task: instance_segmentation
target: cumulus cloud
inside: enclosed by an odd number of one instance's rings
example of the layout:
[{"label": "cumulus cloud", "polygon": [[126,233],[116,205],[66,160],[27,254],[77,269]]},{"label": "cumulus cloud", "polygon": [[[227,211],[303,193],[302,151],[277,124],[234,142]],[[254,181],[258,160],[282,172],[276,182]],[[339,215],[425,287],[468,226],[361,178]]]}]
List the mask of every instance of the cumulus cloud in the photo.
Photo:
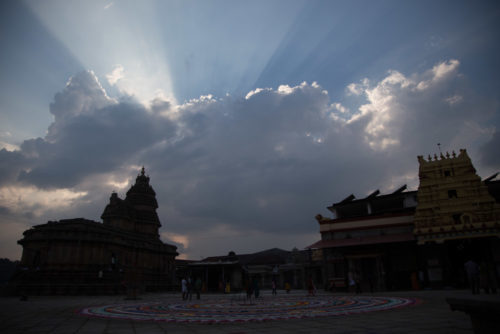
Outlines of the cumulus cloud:
[{"label": "cumulus cloud", "polygon": [[354,95],[358,96],[362,94],[363,94],[364,90],[369,86],[369,80],[368,78],[364,78],[360,83],[349,83],[351,84],[347,85],[346,90],[348,95]]},{"label": "cumulus cloud", "polygon": [[50,126],[46,137],[27,140],[22,143],[20,151],[14,153],[33,158],[33,164],[28,168],[20,171],[18,180],[41,188],[62,187],[69,188],[75,186],[89,175],[114,170],[141,152],[159,141],[166,140],[175,135],[175,127],[166,117],[148,111],[145,107],[130,100],[119,102],[108,97],[98,80],[92,72],[85,71],[71,78],[64,90],[55,96],[55,100],[50,107],[51,113],[55,115],[55,120]]},{"label": "cumulus cloud", "polygon": [[349,109],[344,106],[340,103],[333,103],[332,106],[335,110],[337,110],[342,113],[346,113],[349,112]]},{"label": "cumulus cloud", "polygon": [[114,85],[120,80],[123,78],[124,78],[124,68],[122,65],[118,64],[116,64],[112,72],[106,75],[106,77],[110,85]]},{"label": "cumulus cloud", "polygon": [[463,100],[463,97],[459,95],[454,95],[444,99],[444,100],[452,106],[459,103]]},{"label": "cumulus cloud", "polygon": [[150,108],[153,112],[158,113],[164,113],[168,112],[171,108],[171,104],[170,101],[160,98],[155,98],[150,104]]},{"label": "cumulus cloud", "polygon": [[[92,72],[84,72],[74,76],[55,98],[50,110],[55,117],[46,137],[25,140],[15,151],[0,150],[0,205],[14,216],[20,206],[8,201],[8,191],[24,194],[37,190],[37,198],[44,194],[57,197],[65,215],[82,216],[94,219],[100,215],[112,190],[117,190],[122,197],[141,166],[145,165],[158,196],[163,239],[177,243],[185,256],[212,255],[229,251],[255,251],[270,247],[301,248],[311,243],[319,228],[313,217],[319,212],[325,213],[325,207],[351,193],[361,197],[378,188],[386,192],[408,182],[414,189],[417,185],[417,155],[434,152],[438,141],[448,150],[466,147],[470,151],[491,140],[484,150],[494,151],[499,136],[490,123],[496,111],[468,87],[459,73],[459,61],[449,60],[421,73],[405,74],[392,69],[379,81],[364,79],[360,83],[347,85],[346,96],[331,96],[319,84],[281,85],[276,88],[257,88],[242,97],[226,96],[222,98],[206,95],[177,105],[164,98],[153,99],[146,107],[130,98],[122,100],[109,98]],[[34,207],[46,207],[43,201],[34,201]],[[51,214],[56,214],[58,209],[50,207]]]},{"label": "cumulus cloud", "polygon": [[416,89],[420,90],[424,90],[430,88],[428,87],[450,77],[456,75],[460,62],[457,60],[454,59],[447,61],[436,64],[433,68],[426,73],[424,78],[416,84]]},{"label": "cumulus cloud", "polygon": [[43,213],[50,210],[60,210],[72,205],[83,197],[88,194],[85,192],[74,192],[67,189],[43,190],[33,186],[23,187],[18,187],[11,186],[0,188],[0,202],[8,208],[10,213],[24,214],[28,212],[33,216],[38,217],[42,216]]},{"label": "cumulus cloud", "polygon": [[117,102],[108,97],[104,89],[101,85],[98,79],[92,71],[83,71],[72,77],[68,81],[63,91],[56,94],[54,98],[54,102],[50,104],[50,113],[54,115],[55,121],[49,131],[55,131],[51,128],[65,119],[80,115],[91,114],[98,110]]},{"label": "cumulus cloud", "polygon": [[31,159],[24,154],[17,150],[12,151],[2,148],[0,151],[0,186],[8,184],[15,183],[19,173],[25,168],[27,168],[32,164]]},{"label": "cumulus cloud", "polygon": [[[459,62],[455,59],[437,64],[431,69],[421,74],[417,73],[407,76],[397,71],[389,71],[388,75],[374,85],[365,85],[362,93],[365,97],[367,102],[359,107],[359,111],[348,121],[352,123],[357,122],[363,124],[365,141],[375,150],[387,150],[405,146],[433,147],[437,142],[444,142],[467,146],[471,143],[470,138],[459,139],[456,133],[461,133],[473,123],[475,128],[487,129],[485,121],[494,109],[486,103],[480,101],[476,95],[464,84],[458,71]],[[473,110],[474,117],[470,116]]]}]

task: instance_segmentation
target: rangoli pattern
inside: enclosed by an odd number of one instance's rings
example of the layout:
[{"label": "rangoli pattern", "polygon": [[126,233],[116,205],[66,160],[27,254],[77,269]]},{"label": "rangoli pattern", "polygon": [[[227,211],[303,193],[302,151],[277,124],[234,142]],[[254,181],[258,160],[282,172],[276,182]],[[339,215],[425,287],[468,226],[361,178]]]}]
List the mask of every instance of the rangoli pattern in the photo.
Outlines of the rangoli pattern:
[{"label": "rangoli pattern", "polygon": [[209,298],[202,301],[180,302],[163,301],[119,304],[85,308],[79,312],[81,315],[109,318],[138,320],[178,322],[215,323],[297,319],[356,314],[397,308],[415,304],[418,300],[410,298],[370,296],[321,296],[313,297],[283,296],[281,297],[268,297],[249,302],[245,300],[236,300],[228,298]]}]

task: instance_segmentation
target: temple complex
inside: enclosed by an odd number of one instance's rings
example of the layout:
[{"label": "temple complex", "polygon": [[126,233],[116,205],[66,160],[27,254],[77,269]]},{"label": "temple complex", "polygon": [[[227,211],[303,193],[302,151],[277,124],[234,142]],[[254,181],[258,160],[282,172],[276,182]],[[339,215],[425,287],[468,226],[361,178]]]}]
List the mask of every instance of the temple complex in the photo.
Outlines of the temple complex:
[{"label": "temple complex", "polygon": [[315,216],[320,226],[321,240],[308,247],[323,252],[323,280],[337,287],[347,288],[353,279],[364,289],[374,290],[445,287],[463,288],[468,284],[464,269],[464,263],[471,258],[480,265],[482,275],[496,288],[500,272],[500,181],[494,180],[498,173],[484,180],[479,177],[465,149],[461,149],[458,155],[454,152],[426,158],[418,157],[420,182],[418,191],[404,191],[404,186],[391,194],[380,195],[378,190],[366,197],[358,200],[353,195],[327,208],[332,212],[333,218]]},{"label": "temple complex", "polygon": [[175,268],[176,246],[161,242],[159,235],[160,221],[156,212],[158,206],[155,192],[149,183],[150,179],[143,168],[135,183],[127,192],[125,199],[120,199],[114,191],[102,214],[102,223],[80,218],[51,221],[45,224],[35,226],[24,232],[24,237],[17,242],[23,247],[20,269],[12,281],[17,293],[28,294],[111,294],[134,290],[160,291],[170,289],[175,283]]}]

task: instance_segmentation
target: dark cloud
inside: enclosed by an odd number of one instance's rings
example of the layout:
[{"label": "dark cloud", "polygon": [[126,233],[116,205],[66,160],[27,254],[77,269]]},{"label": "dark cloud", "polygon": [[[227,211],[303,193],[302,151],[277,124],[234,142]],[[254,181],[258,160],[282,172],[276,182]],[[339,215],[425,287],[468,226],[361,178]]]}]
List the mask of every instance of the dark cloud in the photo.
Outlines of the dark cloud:
[{"label": "dark cloud", "polygon": [[488,125],[489,115],[494,111],[489,103],[482,103],[462,81],[458,73],[459,62],[454,60],[438,64],[428,72],[406,76],[397,72],[390,72],[385,79],[362,88],[359,103],[347,117],[331,106],[331,97],[317,85],[304,84],[293,88],[287,87],[260,90],[240,99],[215,100],[211,103],[197,104],[196,111],[183,113],[184,137],[177,143],[147,157],[153,167],[152,175],[168,179],[168,185],[158,192],[170,202],[163,214],[183,223],[168,226],[177,233],[207,229],[218,223],[248,231],[306,233],[317,227],[313,219],[316,212],[325,213],[326,206],[354,192],[359,198],[378,188],[388,192],[408,182],[414,190],[418,184],[416,155],[436,152],[438,141],[446,151],[461,148],[477,149],[476,140],[485,136],[482,132]]},{"label": "dark cloud", "polygon": [[167,140],[175,134],[175,126],[166,118],[150,112],[142,106],[132,101],[116,102],[107,96],[94,75],[90,72],[82,72],[70,80],[63,92],[56,94],[55,102],[51,104],[51,111],[56,117],[45,138],[39,138],[25,141],[21,146],[21,154],[36,158],[29,170],[23,171],[18,175],[20,181],[43,188],[72,188],[89,175],[111,171],[127,162],[138,163],[130,158],[153,145],[158,141]]},{"label": "dark cloud", "polygon": [[[319,86],[304,84],[294,88],[282,88],[282,91],[264,90],[245,99],[215,102],[194,114],[188,113],[181,120],[188,128],[186,137],[177,145],[165,148],[161,153],[152,153],[147,160],[153,162],[152,176],[162,173],[169,183],[159,191],[178,212],[178,218],[190,221],[170,227],[176,231],[207,229],[214,223],[232,225],[244,230],[258,230],[270,232],[309,232],[315,228],[313,216],[335,199],[333,193],[360,190],[380,177],[382,168],[378,168],[369,175],[363,172],[364,160],[378,160],[363,142],[363,137],[353,134],[349,128],[332,118],[329,97]],[[349,181],[348,177],[353,178],[355,182]]]},{"label": "dark cloud", "polygon": [[11,211],[8,207],[0,206],[0,215],[4,215],[12,213],[11,212]]},{"label": "dark cloud", "polygon": [[30,165],[30,159],[20,152],[18,151],[8,151],[5,149],[0,149],[0,186],[8,184],[15,183],[16,180],[20,172],[25,168]]},{"label": "dark cloud", "polygon": [[496,168],[500,168],[500,132],[497,128],[490,141],[481,147],[481,152],[482,162],[486,165]]},{"label": "dark cloud", "polygon": [[151,110],[156,113],[160,112],[164,112],[170,110],[171,106],[171,104],[170,102],[159,98],[155,98],[151,103],[150,106]]}]

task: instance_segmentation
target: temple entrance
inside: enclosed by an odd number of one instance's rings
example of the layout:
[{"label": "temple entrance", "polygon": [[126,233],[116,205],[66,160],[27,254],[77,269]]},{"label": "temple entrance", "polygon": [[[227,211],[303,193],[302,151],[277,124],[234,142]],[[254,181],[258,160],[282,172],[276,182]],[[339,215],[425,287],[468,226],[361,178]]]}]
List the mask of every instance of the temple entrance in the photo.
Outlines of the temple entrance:
[{"label": "temple entrance", "polygon": [[207,271],[207,287],[208,291],[218,291],[220,287],[219,286],[220,282],[222,282],[221,269],[219,268],[209,268]]},{"label": "temple entrance", "polygon": [[447,266],[445,269],[445,282],[454,287],[459,288],[464,288],[468,286],[468,284],[464,268],[464,263],[470,259],[474,260],[481,268],[481,272],[483,276],[488,276],[496,280],[497,276],[496,269],[495,257],[492,251],[494,247],[495,238],[476,238],[472,239],[467,239],[449,240],[445,242],[447,257]]},{"label": "temple entrance", "polygon": [[377,262],[377,258],[362,258],[361,261],[361,267],[362,275],[361,286],[363,291],[370,292],[374,292],[377,286],[379,278],[378,277]]},{"label": "temple entrance", "polygon": [[383,270],[380,270],[381,264],[381,256],[377,254],[368,254],[364,255],[359,255],[354,257],[348,257],[348,271],[355,281],[358,281],[360,286],[361,292],[365,293],[383,290]]}]

